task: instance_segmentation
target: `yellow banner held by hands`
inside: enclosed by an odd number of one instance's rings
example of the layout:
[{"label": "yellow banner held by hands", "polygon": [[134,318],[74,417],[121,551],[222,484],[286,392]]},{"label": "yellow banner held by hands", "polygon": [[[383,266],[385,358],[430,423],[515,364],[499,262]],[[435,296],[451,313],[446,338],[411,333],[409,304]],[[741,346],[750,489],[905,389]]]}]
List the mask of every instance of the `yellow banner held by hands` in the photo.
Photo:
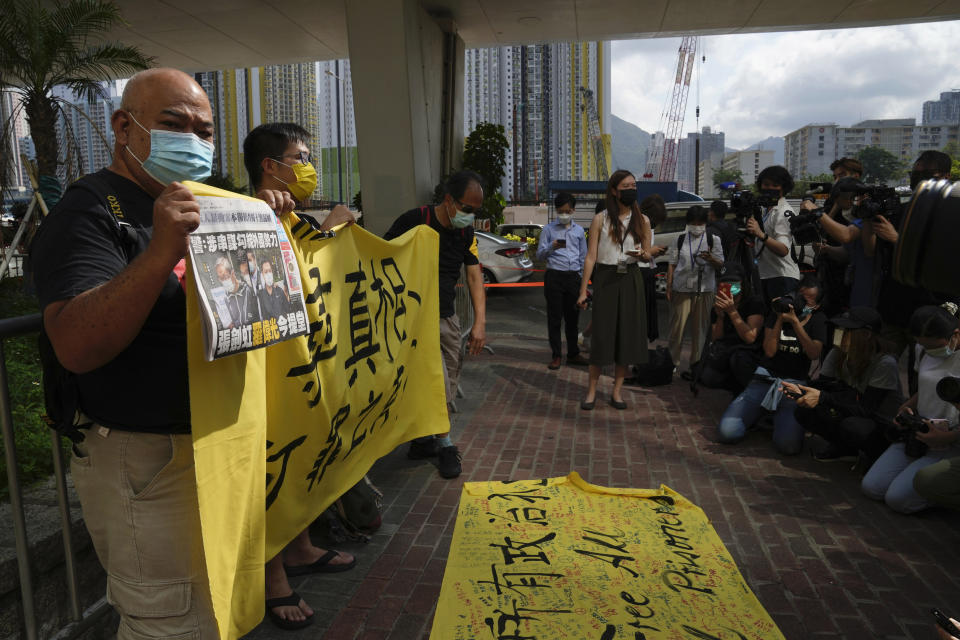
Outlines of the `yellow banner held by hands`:
[{"label": "yellow banner held by hands", "polygon": [[[222,639],[238,638],[258,624],[264,615],[264,565],[344,492],[358,482],[377,459],[415,437],[446,430],[448,424],[439,344],[438,275],[437,268],[438,236],[424,225],[389,243],[354,225],[339,229],[335,239],[320,238],[306,222],[291,214],[282,221],[300,268],[310,327],[309,335],[210,362],[205,361],[196,283],[188,277],[187,312],[191,413],[198,494],[205,555],[211,595]],[[194,195],[241,198],[245,196],[189,182]]]},{"label": "yellow banner held by hands", "polygon": [[514,482],[465,483],[430,640],[465,640],[479,637],[507,640],[784,640],[781,633],[744,581],[735,564],[701,509],[665,486],[657,490],[607,488],[588,484],[574,471],[568,477]]}]

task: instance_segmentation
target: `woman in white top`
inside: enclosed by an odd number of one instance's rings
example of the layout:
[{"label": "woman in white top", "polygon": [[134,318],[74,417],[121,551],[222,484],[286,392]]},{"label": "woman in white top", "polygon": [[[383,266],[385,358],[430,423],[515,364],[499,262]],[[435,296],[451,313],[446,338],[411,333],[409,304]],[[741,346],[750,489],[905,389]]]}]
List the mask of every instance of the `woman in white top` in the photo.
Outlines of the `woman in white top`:
[{"label": "woman in white top", "polygon": [[587,296],[587,284],[593,276],[593,311],[588,392],[581,404],[582,410],[593,410],[595,403],[597,386],[602,366],[615,363],[615,380],[609,404],[620,410],[627,409],[620,392],[629,365],[646,362],[648,354],[643,278],[637,265],[638,261],[651,261],[661,251],[651,247],[651,224],[637,204],[636,179],[628,170],[617,170],[607,184],[606,211],[596,214],[590,226],[587,252],[578,303],[584,309]]},{"label": "woman in white top", "polygon": [[944,308],[935,306],[924,306],[916,310],[911,317],[909,328],[923,354],[917,365],[918,379],[918,391],[900,408],[900,413],[914,414],[926,420],[928,432],[903,430],[902,435],[906,441],[893,444],[876,460],[862,480],[862,489],[866,495],[877,500],[884,500],[893,510],[907,514],[917,512],[929,506],[929,502],[914,489],[914,479],[921,470],[947,458],[957,456],[960,444],[960,432],[958,426],[960,415],[956,406],[939,398],[936,389],[938,382],[946,376],[960,376],[960,332],[957,318]]}]

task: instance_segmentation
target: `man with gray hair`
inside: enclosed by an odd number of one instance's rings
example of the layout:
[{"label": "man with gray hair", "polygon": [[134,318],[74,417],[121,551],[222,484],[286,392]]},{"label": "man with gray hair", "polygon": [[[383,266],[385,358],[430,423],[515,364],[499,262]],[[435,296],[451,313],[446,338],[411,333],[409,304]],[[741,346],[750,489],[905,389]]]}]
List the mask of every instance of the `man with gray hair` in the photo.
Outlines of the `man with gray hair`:
[{"label": "man with gray hair", "polygon": [[[189,234],[199,226],[199,204],[181,180],[204,180],[211,171],[214,129],[208,97],[191,76],[173,69],[151,69],[135,75],[127,84],[120,108],[110,118],[115,140],[112,165],[74,183],[44,221],[32,248],[32,271],[43,316],[43,327],[62,366],[74,374],[85,423],[82,442],[75,444],[71,472],[95,549],[108,575],[108,599],[122,617],[117,635],[120,640],[180,637],[219,638],[206,575],[195,480],[187,370],[186,299],[183,283]],[[293,201],[287,194],[271,191],[258,194],[279,214],[293,209]]]}]

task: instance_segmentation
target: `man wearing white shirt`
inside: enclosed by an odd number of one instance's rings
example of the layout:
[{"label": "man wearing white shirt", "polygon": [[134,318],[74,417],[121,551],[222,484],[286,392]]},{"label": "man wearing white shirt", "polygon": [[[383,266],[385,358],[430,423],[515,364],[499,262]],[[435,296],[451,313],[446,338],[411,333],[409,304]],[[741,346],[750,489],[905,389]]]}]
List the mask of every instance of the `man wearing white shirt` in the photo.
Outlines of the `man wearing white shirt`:
[{"label": "man wearing white shirt", "polygon": [[747,222],[747,231],[756,238],[754,252],[758,267],[765,304],[769,305],[770,301],[796,289],[800,279],[799,267],[791,255],[792,238],[790,231],[789,218],[795,214],[784,196],[793,189],[794,183],[788,171],[783,166],[775,165],[766,168],[758,174],[757,185],[761,192],[777,197],[777,203],[764,211],[761,217],[762,224],[752,217]]}]

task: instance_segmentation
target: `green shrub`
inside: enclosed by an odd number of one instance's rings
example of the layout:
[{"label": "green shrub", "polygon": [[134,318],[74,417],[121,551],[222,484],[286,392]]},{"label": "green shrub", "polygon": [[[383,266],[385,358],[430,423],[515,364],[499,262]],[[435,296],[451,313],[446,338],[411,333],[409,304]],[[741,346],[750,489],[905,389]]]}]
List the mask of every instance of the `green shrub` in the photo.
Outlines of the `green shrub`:
[{"label": "green shrub", "polygon": [[[43,420],[44,408],[41,380],[41,369],[37,346],[36,333],[4,340],[3,345],[7,370],[20,480],[24,485],[52,474],[50,431]],[[6,318],[37,313],[38,307],[36,298],[23,292],[23,278],[4,278],[0,283],[0,317]],[[8,483],[5,457],[0,456],[0,493],[6,496]],[[0,441],[0,451],[4,448]]]}]

